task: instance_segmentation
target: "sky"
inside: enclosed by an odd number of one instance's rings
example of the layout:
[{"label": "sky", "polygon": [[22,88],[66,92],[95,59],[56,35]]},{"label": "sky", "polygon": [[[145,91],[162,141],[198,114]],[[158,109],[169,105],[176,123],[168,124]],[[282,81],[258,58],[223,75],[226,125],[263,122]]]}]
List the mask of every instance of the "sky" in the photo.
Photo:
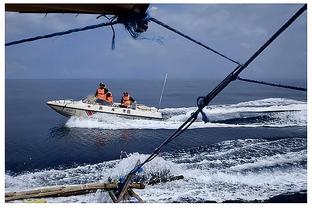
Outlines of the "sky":
[{"label": "sky", "polygon": [[[197,45],[150,21],[148,30],[142,35],[143,39],[136,40],[131,37],[122,25],[115,26],[116,34],[116,50],[111,49],[112,30],[106,27],[38,41],[11,46],[5,48],[5,79],[90,79],[94,78],[109,79],[164,79],[166,72],[170,78],[193,79],[222,79],[237,66],[233,63]],[[243,63],[283,24],[303,5],[300,4],[151,4],[149,8],[150,15],[194,38],[237,61]],[[307,16],[306,11],[243,72],[241,76],[247,78],[267,80],[284,80],[295,79],[306,80],[307,75]],[[49,14],[25,14],[5,12],[5,41],[8,42],[30,37],[47,34],[99,23],[106,21],[105,17],[96,19],[97,15]]]}]

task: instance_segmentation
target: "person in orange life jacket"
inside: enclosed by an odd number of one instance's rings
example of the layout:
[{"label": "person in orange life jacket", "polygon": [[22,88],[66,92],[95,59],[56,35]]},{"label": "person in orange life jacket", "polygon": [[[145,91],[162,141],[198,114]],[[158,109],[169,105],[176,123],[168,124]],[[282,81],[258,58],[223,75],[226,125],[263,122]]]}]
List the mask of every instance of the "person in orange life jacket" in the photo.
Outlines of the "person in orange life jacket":
[{"label": "person in orange life jacket", "polygon": [[105,84],[101,83],[100,82],[99,87],[96,91],[95,95],[96,99],[97,97],[96,102],[103,105],[104,103],[105,105],[106,96],[106,92],[107,94],[108,90],[105,86]]},{"label": "person in orange life jacket", "polygon": [[127,108],[131,106],[134,101],[135,103],[135,100],[130,96],[128,92],[124,92],[122,97],[121,99],[121,103],[120,107],[122,107]]},{"label": "person in orange life jacket", "polygon": [[113,97],[111,92],[107,92],[106,95],[106,102],[110,103],[108,104],[113,104]]}]

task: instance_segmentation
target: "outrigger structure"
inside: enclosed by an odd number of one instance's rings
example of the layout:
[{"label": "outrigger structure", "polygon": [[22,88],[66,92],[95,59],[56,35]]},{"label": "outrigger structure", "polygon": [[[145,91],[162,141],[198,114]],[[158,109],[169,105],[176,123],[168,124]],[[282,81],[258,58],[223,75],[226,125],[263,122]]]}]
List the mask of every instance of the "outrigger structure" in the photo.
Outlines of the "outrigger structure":
[{"label": "outrigger structure", "polygon": [[5,201],[8,202],[16,200],[23,200],[26,202],[40,202],[42,203],[47,201],[43,200],[38,201],[34,200],[39,198],[62,197],[69,196],[80,195],[97,192],[98,190],[107,191],[113,202],[117,202],[117,198],[120,197],[122,201],[128,201],[132,198],[136,199],[136,201],[141,203],[145,201],[137,194],[132,189],[145,189],[145,184],[150,185],[155,185],[155,184],[168,182],[176,180],[180,180],[184,178],[183,175],[173,176],[165,178],[157,178],[150,180],[145,183],[141,182],[133,182],[129,184],[128,188],[124,192],[120,193],[119,186],[117,181],[111,181],[109,178],[108,183],[101,182],[95,183],[82,184],[62,186],[57,186],[26,191],[15,192],[11,192],[5,193]]}]

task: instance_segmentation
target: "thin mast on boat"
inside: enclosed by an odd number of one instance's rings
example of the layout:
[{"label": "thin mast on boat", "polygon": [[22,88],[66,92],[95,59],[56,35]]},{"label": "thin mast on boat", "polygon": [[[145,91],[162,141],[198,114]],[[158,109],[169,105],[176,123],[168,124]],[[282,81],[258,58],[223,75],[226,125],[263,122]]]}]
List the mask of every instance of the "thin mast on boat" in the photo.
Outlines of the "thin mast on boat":
[{"label": "thin mast on boat", "polygon": [[164,90],[165,88],[167,77],[168,73],[166,73],[163,85],[161,94],[159,102],[158,109],[160,109],[162,99]]}]

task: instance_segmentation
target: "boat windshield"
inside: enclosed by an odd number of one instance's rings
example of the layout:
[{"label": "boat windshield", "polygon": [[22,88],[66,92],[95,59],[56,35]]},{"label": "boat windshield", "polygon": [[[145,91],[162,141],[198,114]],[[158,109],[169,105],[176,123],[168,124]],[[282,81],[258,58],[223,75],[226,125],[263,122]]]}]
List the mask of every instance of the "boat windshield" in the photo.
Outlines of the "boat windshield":
[{"label": "boat windshield", "polygon": [[83,101],[81,102],[91,104],[95,104],[96,97],[95,99],[94,95],[89,95],[81,100]]}]

